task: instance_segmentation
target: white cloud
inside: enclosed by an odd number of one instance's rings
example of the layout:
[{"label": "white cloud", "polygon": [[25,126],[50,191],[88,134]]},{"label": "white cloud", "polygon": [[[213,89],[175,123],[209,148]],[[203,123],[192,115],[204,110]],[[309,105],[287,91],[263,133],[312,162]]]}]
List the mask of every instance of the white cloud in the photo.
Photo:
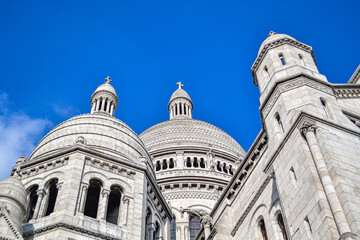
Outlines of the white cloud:
[{"label": "white cloud", "polygon": [[55,113],[62,117],[66,117],[73,116],[76,111],[76,110],[73,106],[61,104],[52,104],[53,110],[54,108]]},{"label": "white cloud", "polygon": [[47,119],[33,118],[21,112],[14,112],[8,108],[9,103],[8,98],[6,93],[0,93],[0,164],[0,180],[1,180],[9,176],[12,168],[15,164],[19,156],[29,156],[37,143],[37,142],[42,135],[46,127],[53,124]]}]

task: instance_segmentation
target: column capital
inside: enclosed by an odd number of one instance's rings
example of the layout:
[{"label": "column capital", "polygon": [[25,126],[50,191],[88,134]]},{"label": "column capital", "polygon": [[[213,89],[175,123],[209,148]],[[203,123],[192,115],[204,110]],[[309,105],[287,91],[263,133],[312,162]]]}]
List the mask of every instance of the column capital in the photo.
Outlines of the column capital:
[{"label": "column capital", "polygon": [[61,190],[63,183],[64,182],[60,182],[56,184],[56,186],[59,192]]},{"label": "column capital", "polygon": [[89,185],[90,184],[84,183],[82,183],[82,190],[84,191],[88,189]]},{"label": "column capital", "polygon": [[123,200],[122,200],[124,204],[128,205],[130,202],[130,198],[126,196],[124,196]]},{"label": "column capital", "polygon": [[206,215],[201,218],[201,222],[204,227],[210,227],[212,219],[212,218],[211,216],[207,214],[208,215]]},{"label": "column capital", "polygon": [[300,128],[300,130],[303,135],[304,136],[305,136],[307,132],[313,132],[315,135],[316,129],[317,128],[315,124],[307,121],[305,121]]},{"label": "column capital", "polygon": [[45,193],[44,189],[40,189],[36,190],[36,192],[38,197],[42,197],[46,194]]},{"label": "column capital", "polygon": [[110,195],[110,190],[104,189],[103,189],[102,193],[102,197],[108,197],[109,193]]}]

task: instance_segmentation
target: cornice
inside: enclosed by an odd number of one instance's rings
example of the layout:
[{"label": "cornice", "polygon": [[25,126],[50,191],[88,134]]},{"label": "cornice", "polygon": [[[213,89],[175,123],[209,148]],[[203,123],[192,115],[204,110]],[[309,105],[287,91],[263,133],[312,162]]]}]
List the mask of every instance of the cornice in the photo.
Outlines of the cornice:
[{"label": "cornice", "polygon": [[360,65],[359,65],[351,77],[348,82],[348,84],[356,84],[360,78]]},{"label": "cornice", "polygon": [[263,60],[266,54],[269,50],[282,45],[287,44],[296,47],[300,48],[305,51],[309,52],[312,56],[315,63],[317,65],[315,57],[313,53],[312,47],[302,43],[290,38],[285,37],[285,38],[272,42],[268,44],[264,45],[262,50],[259,54],[251,68],[253,79],[255,85],[258,86],[258,84],[256,76],[256,71]]}]

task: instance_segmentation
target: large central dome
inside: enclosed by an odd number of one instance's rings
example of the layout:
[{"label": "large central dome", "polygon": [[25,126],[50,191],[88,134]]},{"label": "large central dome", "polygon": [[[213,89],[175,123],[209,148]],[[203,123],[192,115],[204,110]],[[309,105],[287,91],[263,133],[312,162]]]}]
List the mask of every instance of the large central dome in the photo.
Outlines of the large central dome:
[{"label": "large central dome", "polygon": [[230,153],[239,157],[245,155],[245,152],[241,146],[230,136],[218,127],[203,121],[187,118],[183,119],[173,119],[158,124],[148,129],[141,134],[140,137],[149,151],[154,151],[169,148],[184,148],[185,146],[200,147],[212,149],[218,149]]}]

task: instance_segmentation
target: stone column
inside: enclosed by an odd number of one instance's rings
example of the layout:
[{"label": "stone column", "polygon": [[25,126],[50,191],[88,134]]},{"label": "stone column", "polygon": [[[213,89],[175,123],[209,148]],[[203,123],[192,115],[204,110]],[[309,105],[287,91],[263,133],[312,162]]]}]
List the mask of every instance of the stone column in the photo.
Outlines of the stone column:
[{"label": "stone column", "polygon": [[42,201],[44,196],[45,196],[45,193],[43,189],[39,189],[38,191],[37,189],[37,195],[38,197],[34,212],[33,217],[33,219],[37,219],[39,215],[40,209],[42,205]]},{"label": "stone column", "polygon": [[[122,208],[124,209],[123,216],[123,226],[127,226],[128,216],[128,212],[130,199],[128,197],[124,197],[123,202],[124,207]],[[120,212],[119,215],[120,217]]]},{"label": "stone column", "polygon": [[103,98],[102,110],[105,111],[106,111],[105,107],[107,100],[107,98],[105,98],[104,100]]},{"label": "stone column", "polygon": [[191,110],[189,106],[189,115],[191,119],[192,117],[192,108]]},{"label": "stone column", "polygon": [[113,116],[114,116],[114,104],[115,103],[111,102],[110,115]]},{"label": "stone column", "polygon": [[110,191],[105,189],[103,189],[99,202],[98,217],[96,218],[104,219],[106,220],[107,207],[108,203],[108,199]]},{"label": "stone column", "polygon": [[58,183],[56,184],[58,192],[57,194],[56,201],[54,209],[54,212],[57,211],[58,206],[60,201],[59,202],[59,198],[61,195],[60,193],[62,186],[63,183]]},{"label": "stone column", "polygon": [[155,224],[153,222],[147,225],[147,230],[146,239],[144,240],[153,240],[153,237],[155,228]]},{"label": "stone column", "polygon": [[182,227],[178,226],[176,228],[176,240],[182,240],[181,232],[181,228]]},{"label": "stone column", "polygon": [[91,109],[91,113],[93,113],[95,109],[96,102],[95,100],[92,104]]},{"label": "stone column", "polygon": [[106,112],[109,113],[110,113],[110,109],[111,101],[110,103],[109,99],[105,100],[107,101],[107,107]]},{"label": "stone column", "polygon": [[87,184],[83,184],[82,188],[81,195],[79,203],[78,211],[82,213],[84,212],[85,205],[86,201],[87,193],[89,185]]},{"label": "stone column", "polygon": [[94,104],[95,104],[94,112],[98,110],[98,107],[99,101],[100,100],[96,99]]},{"label": "stone column", "polygon": [[189,240],[190,236],[190,234],[188,226],[184,226],[184,240]]},{"label": "stone column", "polygon": [[302,134],[305,136],[317,170],[328,201],[337,226],[339,232],[341,236],[347,233],[350,233],[351,231],[342,208],[340,201],[338,197],[330,176],[323,156],[315,135],[316,128],[312,123],[305,122],[301,130]]},{"label": "stone column", "polygon": [[212,218],[211,219],[210,215],[206,215],[203,217],[202,218],[201,222],[204,228],[205,238],[206,239],[208,238],[211,232],[211,228],[210,230]]}]

